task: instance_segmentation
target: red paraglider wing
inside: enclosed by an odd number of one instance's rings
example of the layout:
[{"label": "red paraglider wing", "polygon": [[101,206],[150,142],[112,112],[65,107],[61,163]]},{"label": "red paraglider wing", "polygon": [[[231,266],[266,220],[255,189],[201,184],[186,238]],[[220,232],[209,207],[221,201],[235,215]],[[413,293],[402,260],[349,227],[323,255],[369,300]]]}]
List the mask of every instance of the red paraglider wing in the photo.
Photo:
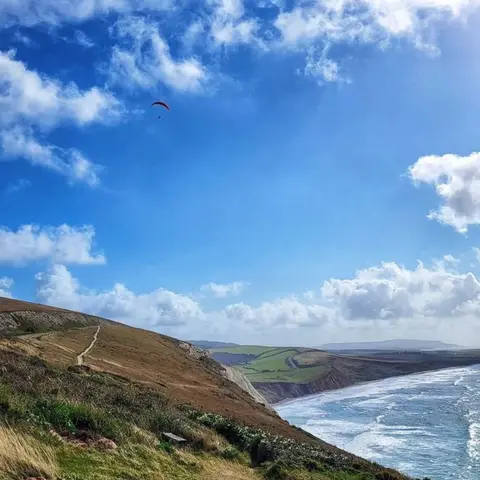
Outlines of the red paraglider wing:
[{"label": "red paraglider wing", "polygon": [[156,105],[160,105],[164,107],[168,110],[170,110],[169,106],[166,103],[159,101],[155,102],[154,102],[150,105],[152,106]]}]

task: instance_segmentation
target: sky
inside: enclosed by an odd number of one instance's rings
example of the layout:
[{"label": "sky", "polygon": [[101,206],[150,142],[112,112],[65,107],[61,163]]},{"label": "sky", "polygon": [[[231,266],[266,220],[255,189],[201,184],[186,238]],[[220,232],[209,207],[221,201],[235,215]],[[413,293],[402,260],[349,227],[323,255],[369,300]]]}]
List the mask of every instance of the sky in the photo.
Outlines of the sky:
[{"label": "sky", "polygon": [[[433,339],[480,347],[480,0],[179,0],[13,0],[0,5],[0,295],[83,311],[188,340],[214,340],[253,344],[313,346],[325,343],[403,338]],[[171,110],[149,106],[158,99],[167,102]]]}]

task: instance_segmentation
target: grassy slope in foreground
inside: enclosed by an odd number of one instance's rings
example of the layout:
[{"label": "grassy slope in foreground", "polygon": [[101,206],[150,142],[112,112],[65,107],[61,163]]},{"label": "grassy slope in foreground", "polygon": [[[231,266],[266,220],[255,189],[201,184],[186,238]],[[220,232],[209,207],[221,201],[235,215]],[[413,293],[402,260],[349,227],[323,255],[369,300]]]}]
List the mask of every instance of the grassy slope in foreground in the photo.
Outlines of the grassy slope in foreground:
[{"label": "grassy slope in foreground", "polygon": [[220,362],[234,365],[244,373],[253,385],[269,402],[274,403],[287,399],[352,385],[356,383],[384,379],[384,378],[450,367],[471,365],[480,363],[480,350],[474,350],[431,352],[380,352],[365,354],[340,355],[306,348],[264,347],[237,346],[210,350],[213,358]]},{"label": "grassy slope in foreground", "polygon": [[[178,341],[154,333],[99,320],[100,328],[90,326],[18,336],[10,329],[9,336],[0,340],[0,420],[0,479],[15,479],[30,476],[69,480],[108,479],[232,479],[389,480],[406,479],[402,475],[339,450],[292,426],[255,401],[235,384],[222,377],[220,365]],[[48,313],[42,320],[42,330],[48,325],[55,325],[62,312],[19,303],[16,310],[9,304],[15,318],[33,319],[39,313]],[[173,447],[161,439],[165,430],[188,440],[183,450]],[[97,330],[98,339],[85,357],[82,367],[75,365],[79,354],[90,346]],[[30,316],[28,308],[36,309]]]}]

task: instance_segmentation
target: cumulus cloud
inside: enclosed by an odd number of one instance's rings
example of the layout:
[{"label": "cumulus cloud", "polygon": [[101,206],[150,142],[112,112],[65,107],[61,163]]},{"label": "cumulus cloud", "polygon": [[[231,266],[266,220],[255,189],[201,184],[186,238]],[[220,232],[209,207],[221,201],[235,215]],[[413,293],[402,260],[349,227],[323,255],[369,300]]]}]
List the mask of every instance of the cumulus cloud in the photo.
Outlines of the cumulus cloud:
[{"label": "cumulus cloud", "polygon": [[14,283],[13,279],[6,277],[1,277],[0,280],[0,297],[11,298],[12,298],[12,296],[10,290]]},{"label": "cumulus cloud", "polygon": [[466,233],[471,225],[480,225],[480,153],[474,152],[464,157],[453,154],[448,154],[441,156],[432,155],[422,157],[414,164],[409,167],[409,175],[415,184],[425,183],[434,186],[442,204],[438,209],[430,212],[428,218],[450,226],[460,233]]},{"label": "cumulus cloud", "polygon": [[36,278],[38,283],[37,296],[39,301],[48,304],[101,316],[139,326],[179,326],[191,321],[200,320],[204,317],[202,310],[198,303],[189,297],[163,289],[158,289],[152,292],[143,294],[136,294],[120,283],[115,284],[111,290],[103,292],[88,291],[81,288],[78,281],[64,265],[53,265],[50,271],[37,274]]},{"label": "cumulus cloud", "polygon": [[265,302],[257,307],[253,307],[244,303],[240,303],[227,306],[224,311],[226,318],[235,324],[244,323],[249,325],[254,328],[261,329],[272,327],[299,328],[300,327],[319,327],[331,320],[334,312],[329,308],[325,306],[301,300],[294,296],[278,299],[272,302]]},{"label": "cumulus cloud", "polygon": [[225,284],[220,284],[212,282],[202,286],[200,289],[201,292],[212,294],[215,298],[225,298],[229,296],[236,296],[240,294],[249,286],[249,282],[238,281]]},{"label": "cumulus cloud", "polygon": [[0,263],[21,266],[34,261],[45,260],[67,264],[92,265],[106,264],[106,257],[100,253],[92,253],[95,231],[92,226],[74,227],[65,224],[58,227],[41,227],[34,225],[26,225],[19,227],[17,232],[4,227],[0,227]]},{"label": "cumulus cloud", "polygon": [[24,130],[19,125],[10,129],[6,129],[0,132],[0,144],[3,150],[4,157],[12,159],[23,158],[31,164],[35,166],[40,166],[48,169],[65,176],[73,183],[77,182],[84,183],[91,187],[97,186],[100,183],[99,174],[103,168],[93,163],[89,160],[79,151],[73,148],[68,150],[52,145],[39,143],[34,137],[31,129]]},{"label": "cumulus cloud", "polygon": [[392,1],[378,0],[321,0],[323,1],[306,2],[295,7],[291,10],[280,12],[274,23],[281,33],[283,42],[287,45],[296,46],[319,38],[335,42],[344,42],[359,41],[365,43],[380,42],[397,37],[404,37],[409,38],[420,45],[419,41],[432,22],[442,18],[450,19],[459,17],[480,5],[479,0],[396,0]]},{"label": "cumulus cloud", "polygon": [[75,83],[64,84],[27,68],[23,62],[15,59],[15,51],[11,50],[7,52],[0,52],[0,107],[2,114],[0,121],[3,125],[11,125],[23,120],[35,125],[46,127],[52,127],[63,121],[71,121],[80,126],[96,122],[105,122],[113,118],[117,118],[122,112],[120,103],[112,94],[97,87],[93,87],[82,92]]},{"label": "cumulus cloud", "polygon": [[109,67],[110,80],[114,83],[122,85],[139,86],[143,88],[151,88],[160,82],[175,90],[182,91],[200,91],[208,79],[208,71],[196,58],[192,57],[177,60],[172,57],[169,46],[159,33],[158,26],[155,22],[137,16],[122,19],[115,24],[114,33],[120,44],[114,47]]},{"label": "cumulus cloud", "polygon": [[16,60],[14,51],[0,52],[0,108],[2,112],[0,119],[1,132],[0,140],[5,158],[24,158],[33,165],[42,166],[65,176],[71,181],[82,182],[93,187],[99,183],[98,174],[101,168],[89,160],[77,149],[65,149],[46,143],[41,143],[36,137],[35,128],[43,131],[57,126],[66,122],[81,126],[97,122],[105,123],[118,118],[122,113],[122,105],[111,93],[95,87],[81,92],[75,83],[64,84],[27,68],[23,62]]},{"label": "cumulus cloud", "polygon": [[339,279],[332,278],[325,282],[319,292],[309,291],[304,294],[281,298],[255,306],[244,303],[231,304],[222,311],[227,320],[237,326],[246,325],[259,331],[274,327],[296,328],[309,327],[319,327],[322,331],[340,329],[359,328],[367,329],[388,322],[389,326],[409,324],[409,328],[419,328],[427,322],[439,322],[451,320],[462,321],[480,313],[480,281],[472,272],[460,273],[457,269],[460,261],[451,255],[445,255],[442,259],[433,261],[430,268],[419,262],[415,269],[406,268],[393,262],[385,263],[358,271],[353,278]]},{"label": "cumulus cloud", "polygon": [[[430,54],[437,54],[438,50],[434,43],[435,39],[435,24],[440,20],[448,21],[461,18],[480,6],[480,0],[330,0],[318,0],[295,4],[291,10],[282,8],[273,24],[280,35],[279,46],[295,50],[309,50],[313,46],[356,44],[375,45],[385,49],[394,39],[406,39],[415,47]],[[337,75],[338,64],[332,59],[319,57],[314,61],[307,56],[306,74],[316,76],[328,81],[343,79]]]},{"label": "cumulus cloud", "polygon": [[[40,302],[86,312],[138,326],[171,328],[172,334],[180,332],[187,338],[194,332],[214,332],[230,338],[233,330],[246,339],[274,338],[281,343],[294,342],[293,338],[312,343],[310,329],[314,331],[317,344],[326,335],[329,339],[337,337],[352,339],[352,335],[369,335],[387,325],[390,332],[427,335],[433,328],[443,332],[450,332],[455,324],[461,329],[474,325],[480,313],[480,281],[472,272],[460,273],[457,269],[460,261],[451,255],[446,255],[428,267],[420,263],[412,270],[391,262],[358,271],[353,278],[327,280],[318,292],[310,291],[302,295],[291,295],[264,302],[256,306],[242,302],[230,304],[222,310],[206,311],[192,296],[178,293],[162,288],[146,293],[135,293],[120,282],[104,292],[85,289],[63,264],[55,264],[46,272],[37,274],[37,297]],[[296,331],[293,337],[287,337],[281,331]],[[209,289],[212,293],[219,284],[210,284]],[[220,295],[225,295],[225,289],[219,289]]]},{"label": "cumulus cloud", "polygon": [[392,262],[358,271],[354,279],[331,279],[325,282],[322,289],[322,296],[334,308],[338,308],[341,316],[348,320],[365,320],[373,319],[384,320],[405,318],[432,317],[442,319],[461,316],[471,310],[473,305],[480,306],[480,282],[473,273],[459,273],[453,268],[454,262],[448,261],[446,266],[445,262],[435,262],[432,268],[425,267],[421,262],[413,271]]},{"label": "cumulus cloud", "polygon": [[243,0],[208,0],[208,3],[213,7],[212,19],[210,27],[210,33],[216,45],[230,45],[244,43],[249,43],[255,40],[255,34],[258,28],[258,22],[254,19],[244,19],[245,9],[243,4]]}]

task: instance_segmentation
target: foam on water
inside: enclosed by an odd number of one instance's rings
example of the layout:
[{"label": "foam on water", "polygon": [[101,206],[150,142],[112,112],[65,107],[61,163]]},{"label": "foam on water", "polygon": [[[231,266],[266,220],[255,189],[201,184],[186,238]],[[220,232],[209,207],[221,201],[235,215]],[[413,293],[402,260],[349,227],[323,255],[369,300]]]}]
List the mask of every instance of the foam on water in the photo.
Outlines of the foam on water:
[{"label": "foam on water", "polygon": [[411,476],[429,477],[433,480],[480,480],[480,366],[451,369],[388,379],[338,390],[294,401],[277,406],[278,413],[290,422],[339,447],[363,457],[400,470]]}]

